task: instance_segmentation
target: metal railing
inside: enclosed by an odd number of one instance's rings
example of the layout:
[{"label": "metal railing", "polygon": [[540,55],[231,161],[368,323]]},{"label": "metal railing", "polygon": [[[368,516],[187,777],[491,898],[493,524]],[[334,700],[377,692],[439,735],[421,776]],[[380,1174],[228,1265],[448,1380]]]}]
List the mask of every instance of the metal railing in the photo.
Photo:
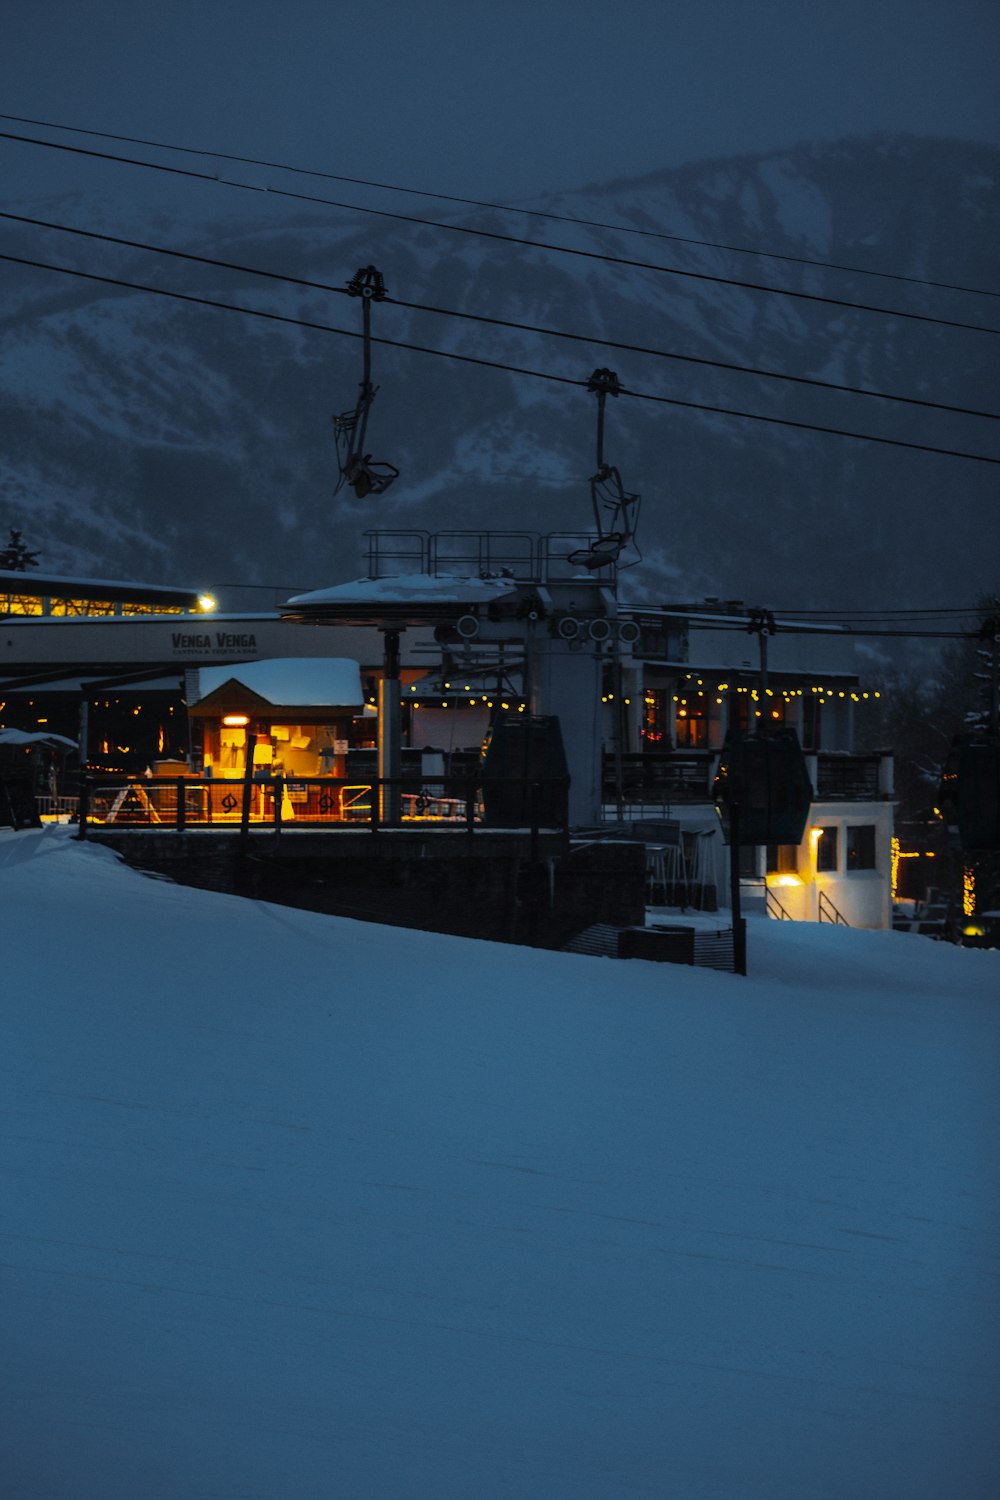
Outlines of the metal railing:
[{"label": "metal railing", "polygon": [[779,920],[794,920],[770,886],[766,886],[766,908],[769,917]]},{"label": "metal railing", "polygon": [[335,777],[309,778],[267,777],[248,782],[191,777],[153,778],[92,775],[83,779],[79,804],[80,837],[86,837],[87,828],[186,830],[190,828],[228,830],[280,831],[299,828],[382,830],[388,828],[421,826],[466,830],[512,828],[568,830],[568,783],[566,778],[492,778],[484,785],[481,775],[468,780],[458,796],[454,780],[425,782],[413,777],[372,778],[364,782]]},{"label": "metal railing", "polygon": [[[400,573],[418,573],[434,576],[456,572],[482,577],[506,576],[516,581],[542,583],[579,576],[581,565],[570,560],[573,553],[590,550],[596,538],[589,532],[561,532],[545,534],[500,530],[388,531],[374,530],[363,533],[367,542],[369,578],[378,578]],[[615,569],[611,562],[591,573],[594,582],[605,583],[613,581]]]},{"label": "metal railing", "polygon": [[36,794],[35,801],[39,815],[44,818],[73,818],[77,815],[79,799],[75,796]]},{"label": "metal railing", "polygon": [[820,890],[818,897],[818,919],[820,923],[825,922],[837,925],[851,926],[824,890]]},{"label": "metal railing", "polygon": [[872,800],[880,796],[880,767],[883,757],[877,753],[858,755],[846,753],[820,751],[817,755],[816,783],[815,794],[817,799]]},{"label": "metal railing", "polygon": [[[622,798],[627,803],[639,802],[667,806],[675,802],[702,802],[710,799],[712,774],[718,759],[718,751],[698,752],[629,752],[620,757]],[[614,754],[606,754],[603,761],[602,782],[602,797],[605,802],[614,802],[618,789],[618,763]]]}]

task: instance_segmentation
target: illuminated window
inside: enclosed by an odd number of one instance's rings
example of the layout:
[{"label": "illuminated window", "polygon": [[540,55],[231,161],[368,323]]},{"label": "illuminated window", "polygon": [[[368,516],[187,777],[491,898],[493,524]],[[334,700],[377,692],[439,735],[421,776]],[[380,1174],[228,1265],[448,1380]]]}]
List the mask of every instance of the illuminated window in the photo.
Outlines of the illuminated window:
[{"label": "illuminated window", "polygon": [[647,689],[644,694],[641,732],[643,743],[646,748],[668,749],[669,745],[668,694],[662,689]]},{"label": "illuminated window", "polygon": [[875,844],[875,825],[848,826],[846,833],[846,867],[848,871],[865,870],[872,870],[876,869]]},{"label": "illuminated window", "polygon": [[12,615],[41,615],[43,611],[43,602],[42,597],[10,594],[0,595],[0,613]]},{"label": "illuminated window", "polygon": [[675,720],[676,745],[678,749],[700,749],[708,746],[708,715],[704,699],[690,698],[678,705]]},{"label": "illuminated window", "polygon": [[816,868],[818,872],[836,872],[838,868],[838,828],[834,826],[814,830],[818,836],[816,846]]},{"label": "illuminated window", "polygon": [[51,605],[51,615],[56,616],[110,616],[114,614],[115,608],[113,601],[81,598],[52,598]]}]

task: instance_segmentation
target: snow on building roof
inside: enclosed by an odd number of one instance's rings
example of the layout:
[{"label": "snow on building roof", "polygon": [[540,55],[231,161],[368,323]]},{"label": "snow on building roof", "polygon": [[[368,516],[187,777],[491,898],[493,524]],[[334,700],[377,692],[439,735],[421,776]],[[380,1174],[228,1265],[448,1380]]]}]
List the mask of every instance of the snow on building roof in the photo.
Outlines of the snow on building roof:
[{"label": "snow on building roof", "polygon": [[323,707],[359,706],[364,702],[358,662],[341,658],[277,658],[248,663],[200,668],[189,676],[195,681],[189,688],[188,706],[204,700],[228,682],[235,681],[269,704]]},{"label": "snow on building roof", "polygon": [[27,732],[12,728],[0,728],[0,745],[23,746],[29,746],[35,744],[45,744],[53,747],[59,745],[74,749],[78,748],[76,742],[61,735],[53,733],[33,732]]},{"label": "snow on building roof", "polygon": [[52,592],[88,594],[103,593],[117,597],[121,595],[138,597],[151,596],[174,602],[196,601],[203,590],[181,585],[167,585],[119,579],[104,579],[55,574],[42,570],[4,570],[0,571],[0,592],[27,595]]},{"label": "snow on building roof", "polygon": [[459,575],[400,574],[376,579],[366,578],[299,595],[287,601],[290,606],[316,606],[345,604],[388,605],[424,604],[445,605],[466,605],[489,602],[515,591],[517,586],[514,581],[506,578],[490,579]]}]

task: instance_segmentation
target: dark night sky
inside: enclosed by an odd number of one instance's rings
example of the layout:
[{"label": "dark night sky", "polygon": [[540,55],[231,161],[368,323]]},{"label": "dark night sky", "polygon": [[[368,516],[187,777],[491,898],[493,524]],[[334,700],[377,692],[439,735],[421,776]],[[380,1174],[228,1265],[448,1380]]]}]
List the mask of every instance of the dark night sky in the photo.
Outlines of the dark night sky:
[{"label": "dark night sky", "polygon": [[[586,0],[366,0],[162,0],[1,0],[0,97],[8,113],[244,154],[456,194],[513,200],[717,156],[784,148],[801,142],[888,129],[1000,143],[996,82],[1000,57],[1000,11],[992,0],[729,0]],[[100,169],[9,142],[0,142],[6,198],[66,185],[113,191],[123,169]],[[144,194],[159,196],[165,179],[149,177]]]}]

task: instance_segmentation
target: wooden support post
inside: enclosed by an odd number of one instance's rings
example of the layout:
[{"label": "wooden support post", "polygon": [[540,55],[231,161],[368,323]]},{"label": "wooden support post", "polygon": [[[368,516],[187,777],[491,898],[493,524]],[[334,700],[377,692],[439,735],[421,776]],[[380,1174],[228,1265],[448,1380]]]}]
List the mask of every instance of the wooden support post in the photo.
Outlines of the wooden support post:
[{"label": "wooden support post", "polygon": [[730,883],[733,935],[734,964],[735,972],[745,977],[747,973],[746,922],[741,913],[740,870],[740,811],[738,802],[730,804],[729,812],[730,828]]},{"label": "wooden support post", "polygon": [[241,840],[241,848],[245,851],[249,842],[249,830],[253,783],[254,757],[257,735],[256,724],[248,723],[246,730],[246,760],[244,776],[240,834]]}]

